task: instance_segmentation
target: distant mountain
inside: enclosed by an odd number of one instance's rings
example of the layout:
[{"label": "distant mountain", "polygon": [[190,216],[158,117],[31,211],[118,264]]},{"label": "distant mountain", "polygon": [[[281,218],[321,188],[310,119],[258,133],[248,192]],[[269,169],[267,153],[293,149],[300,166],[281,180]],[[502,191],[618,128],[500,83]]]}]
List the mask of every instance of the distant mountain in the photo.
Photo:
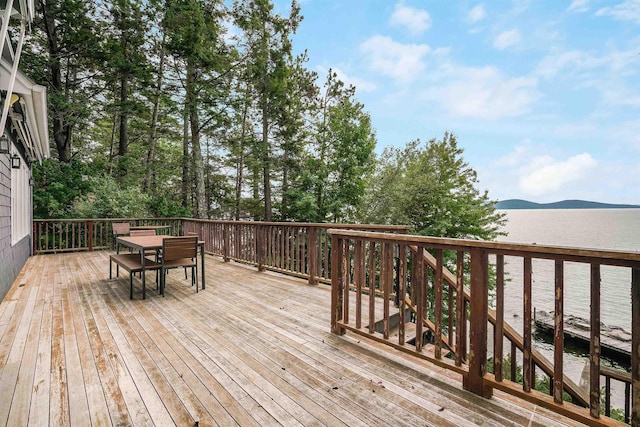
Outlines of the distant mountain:
[{"label": "distant mountain", "polygon": [[550,203],[537,203],[519,199],[510,199],[508,200],[499,201],[496,205],[496,209],[508,210],[509,209],[607,209],[636,208],[640,208],[640,205],[616,204],[611,204],[579,200],[567,200]]}]

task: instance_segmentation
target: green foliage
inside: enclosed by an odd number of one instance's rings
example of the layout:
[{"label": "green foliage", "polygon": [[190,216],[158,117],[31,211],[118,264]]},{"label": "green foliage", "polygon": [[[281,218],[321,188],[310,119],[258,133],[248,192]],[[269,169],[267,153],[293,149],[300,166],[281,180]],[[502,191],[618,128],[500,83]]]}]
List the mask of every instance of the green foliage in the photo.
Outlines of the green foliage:
[{"label": "green foliage", "polygon": [[191,209],[182,206],[180,200],[175,197],[175,195],[167,194],[163,194],[161,195],[157,194],[149,198],[148,205],[148,211],[150,216],[158,218],[176,218],[191,217]]},{"label": "green foliage", "polygon": [[[184,216],[267,219],[324,222],[364,222],[410,224],[416,233],[438,236],[494,239],[504,218],[497,214],[486,193],[479,193],[476,173],[465,163],[453,134],[424,144],[414,140],[403,149],[387,149],[375,163],[376,139],[369,114],[355,96],[355,87],[346,87],[331,69],[323,85],[314,71],[307,69],[307,52],[294,57],[293,40],[302,17],[299,1],[293,0],[287,15],[277,13],[273,0],[115,0],[111,2],[88,2],[77,0],[49,0],[37,3],[39,12],[20,64],[37,81],[48,85],[52,138],[60,163],[50,162],[36,168],[35,215],[41,217],[136,215]],[[237,33],[224,34],[229,22],[233,22]]]},{"label": "green foliage", "polygon": [[[541,376],[535,374],[533,390],[534,389],[546,395],[550,395],[551,385],[551,381],[549,377],[545,375]],[[503,378],[511,380],[511,359],[510,355],[503,358],[503,363],[502,368]],[[514,383],[523,384],[522,366],[518,365],[516,367],[516,377]],[[487,362],[487,372],[491,373],[495,373],[494,364],[494,359],[490,358]],[[563,401],[572,402],[571,396],[565,391],[563,391]]]},{"label": "green foliage", "polygon": [[33,194],[34,202],[34,218],[40,219],[55,218],[69,218],[74,216],[73,203],[76,198],[83,196],[92,189],[89,176],[100,172],[101,167],[95,164],[90,164],[75,160],[69,163],[65,163],[49,159],[33,166],[34,188]]},{"label": "green foliage", "polygon": [[478,184],[477,173],[462,159],[463,150],[458,147],[457,140],[453,134],[446,133],[441,140],[432,139],[424,145],[418,140],[411,142],[404,148],[387,148],[380,158],[367,190],[367,197],[360,209],[360,219],[364,222],[378,222],[392,224],[409,224],[412,228],[412,232],[422,235],[441,237],[493,240],[501,234],[500,227],[505,221],[504,214],[495,211],[495,202],[489,198],[487,191],[481,192],[476,188]]},{"label": "green foliage", "polygon": [[148,216],[147,206],[150,200],[149,195],[142,193],[139,187],[131,186],[123,188],[117,183],[113,177],[106,175],[101,175],[89,178],[91,191],[76,199],[73,204],[72,214],[78,218],[129,218],[144,217]]},{"label": "green foliage", "polygon": [[291,213],[293,219],[316,222],[344,222],[356,220],[355,210],[366,191],[367,176],[374,163],[374,152],[376,141],[369,114],[364,110],[364,106],[355,99],[353,87],[345,88],[334,72],[330,71],[324,89],[324,95],[319,101],[317,123],[317,129],[304,156],[304,167],[297,183],[290,191]]},{"label": "green foliage", "polygon": [[[534,381],[534,389],[546,395],[550,395],[551,387],[551,380],[547,375],[540,376],[536,375]],[[508,354],[503,360],[502,372],[505,379],[511,379],[511,358]],[[624,410],[619,408],[611,408],[610,418],[623,422],[624,422]],[[523,380],[522,367],[518,365],[516,368],[516,377],[515,382],[519,384],[523,384]],[[605,390],[603,386],[600,391],[601,407],[601,413],[605,414]],[[487,372],[491,373],[495,373],[494,360],[495,359],[491,358],[487,360]],[[571,396],[565,391],[563,391],[563,401],[571,402],[572,400]]]}]

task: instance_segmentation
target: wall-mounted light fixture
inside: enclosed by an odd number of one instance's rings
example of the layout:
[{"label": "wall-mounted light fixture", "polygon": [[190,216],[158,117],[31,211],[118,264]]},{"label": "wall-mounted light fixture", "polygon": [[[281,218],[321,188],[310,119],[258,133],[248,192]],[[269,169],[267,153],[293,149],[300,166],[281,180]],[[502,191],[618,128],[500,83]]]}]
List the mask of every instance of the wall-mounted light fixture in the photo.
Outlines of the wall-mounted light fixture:
[{"label": "wall-mounted light fixture", "polygon": [[0,135],[0,154],[9,154],[10,147],[10,143],[9,139],[6,135],[2,135],[1,137]]},{"label": "wall-mounted light fixture", "polygon": [[11,167],[15,169],[19,169],[21,165],[21,159],[19,155],[15,154],[11,156]]},{"label": "wall-mounted light fixture", "polygon": [[32,188],[34,185],[34,178],[32,177],[30,178],[29,179],[29,184]]}]

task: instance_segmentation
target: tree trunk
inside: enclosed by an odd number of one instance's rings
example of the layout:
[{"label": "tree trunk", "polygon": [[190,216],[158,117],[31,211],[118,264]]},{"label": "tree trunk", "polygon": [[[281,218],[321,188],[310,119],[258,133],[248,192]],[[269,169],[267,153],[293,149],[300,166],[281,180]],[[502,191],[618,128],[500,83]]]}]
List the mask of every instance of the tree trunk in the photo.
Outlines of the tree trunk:
[{"label": "tree trunk", "polygon": [[242,119],[241,138],[240,136],[238,155],[236,166],[236,180],[235,216],[236,221],[240,221],[240,206],[242,194],[244,163],[244,153],[248,107],[247,96],[248,98],[248,91],[247,89],[243,111]]},{"label": "tree trunk", "polygon": [[189,117],[191,132],[191,139],[195,186],[196,206],[196,218],[207,218],[207,212],[204,176],[204,164],[200,142],[200,127],[197,103],[197,92],[196,88],[197,74],[197,70],[193,64],[188,61],[187,66],[187,76],[186,93],[187,105],[189,112]]},{"label": "tree trunk", "polygon": [[114,111],[112,115],[113,116],[111,134],[110,139],[109,162],[109,172],[110,176],[113,173],[114,159],[116,156],[114,152],[115,142],[115,137],[118,123],[117,116],[117,112]]},{"label": "tree trunk", "polygon": [[[259,161],[255,161],[252,170],[252,178],[253,199],[258,201],[260,196],[259,189],[260,177],[261,175]],[[257,208],[254,212],[254,220],[257,221],[261,220]]]},{"label": "tree trunk", "polygon": [[119,139],[118,154],[121,158],[126,155],[128,147],[128,95],[129,75],[125,73],[120,77],[120,118]]},{"label": "tree trunk", "polygon": [[186,209],[189,205],[189,191],[190,187],[189,160],[189,116],[186,100],[183,115],[183,147],[182,170],[182,206]]},{"label": "tree trunk", "polygon": [[[63,93],[65,88],[62,79],[62,70],[60,62],[60,55],[57,37],[56,17],[50,12],[55,7],[48,1],[41,1],[40,5],[43,15],[43,20],[47,36],[49,57],[51,60],[50,68],[51,72],[51,91],[50,96]],[[72,127],[65,123],[65,113],[53,110],[52,114],[53,136],[58,154],[59,161],[67,163],[70,162],[72,156],[71,149],[71,135]]]},{"label": "tree trunk", "polygon": [[155,152],[155,147],[157,135],[159,109],[160,103],[160,97],[162,89],[164,64],[165,58],[165,49],[166,33],[163,33],[161,45],[159,66],[157,71],[158,79],[155,91],[151,125],[150,126],[150,131],[146,164],[146,171],[143,183],[143,191],[147,191],[149,189],[152,178],[155,174],[153,167]]},{"label": "tree trunk", "polygon": [[289,185],[288,181],[289,171],[289,157],[290,153],[289,149],[285,149],[283,156],[282,186],[281,209],[281,220],[287,220],[288,218],[289,207],[288,204],[289,203],[287,194]]},{"label": "tree trunk", "polygon": [[263,110],[262,143],[262,160],[263,176],[264,198],[264,220],[268,222],[272,220],[271,188],[270,151],[268,136],[268,119],[267,110],[265,107]]}]

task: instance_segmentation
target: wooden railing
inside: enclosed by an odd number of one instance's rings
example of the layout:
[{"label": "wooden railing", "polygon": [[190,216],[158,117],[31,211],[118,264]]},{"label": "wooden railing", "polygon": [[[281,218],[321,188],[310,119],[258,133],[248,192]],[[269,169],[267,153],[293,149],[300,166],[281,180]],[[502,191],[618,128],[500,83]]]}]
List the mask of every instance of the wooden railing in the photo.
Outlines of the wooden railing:
[{"label": "wooden railing", "polygon": [[[332,241],[332,331],[336,334],[354,332],[413,355],[460,374],[465,388],[478,395],[490,397],[494,388],[527,400],[589,425],[615,425],[615,421],[601,414],[601,377],[607,382],[605,398],[608,407],[602,412],[609,413],[609,378],[626,381],[600,366],[601,266],[615,266],[630,270],[630,291],[632,339],[630,387],[631,393],[631,425],[640,426],[640,253],[577,249],[438,238],[331,229]],[[564,284],[564,268],[566,263],[587,265],[590,271],[588,282],[591,340],[587,394],[564,375],[564,295],[571,283]],[[548,260],[554,268],[555,327],[553,361],[549,361],[534,348],[532,341],[533,260]],[[505,256],[512,263],[521,263],[523,273],[521,278],[509,277],[513,282],[522,283],[523,299],[519,316],[524,321],[521,334],[505,322],[504,302],[505,272]],[[535,389],[536,368],[548,376],[552,397]],[[495,290],[495,310],[489,309],[489,285]],[[522,385],[515,382],[517,360],[522,368]],[[510,379],[503,378],[505,360],[512,365]],[[563,391],[569,393],[574,403],[563,402]],[[493,333],[493,348],[488,348],[490,327]],[[488,372],[489,360],[493,361],[495,375]],[[510,354],[505,358],[505,342]],[[399,297],[394,301],[394,289]]]},{"label": "wooden railing", "polygon": [[408,226],[302,223],[238,221],[220,221],[189,219],[184,219],[182,225],[184,232],[197,232],[201,238],[205,240],[205,250],[209,253],[223,257],[225,261],[232,260],[255,265],[261,270],[266,269],[308,279],[310,284],[331,283],[331,264],[330,260],[331,240],[327,232],[329,228],[398,233],[407,233]]},{"label": "wooden railing", "polygon": [[266,269],[308,279],[311,284],[330,283],[330,249],[331,241],[326,229],[332,228],[397,233],[407,233],[408,226],[338,224],[235,221],[219,221],[182,218],[119,218],[115,219],[68,219],[34,220],[33,231],[33,253],[38,254],[76,251],[87,251],[112,248],[114,243],[112,231],[112,223],[127,222],[132,226],[143,225],[169,225],[168,235],[179,235],[189,232],[196,232],[205,242],[205,252],[222,257],[227,261],[233,260],[258,266],[260,270]]},{"label": "wooden railing", "polygon": [[107,219],[37,219],[33,221],[33,253],[38,254],[77,251],[90,251],[113,247],[112,223],[127,222],[132,226],[143,225],[167,225],[171,227],[167,234],[179,235],[182,231],[182,219],[174,218],[111,218]]}]

